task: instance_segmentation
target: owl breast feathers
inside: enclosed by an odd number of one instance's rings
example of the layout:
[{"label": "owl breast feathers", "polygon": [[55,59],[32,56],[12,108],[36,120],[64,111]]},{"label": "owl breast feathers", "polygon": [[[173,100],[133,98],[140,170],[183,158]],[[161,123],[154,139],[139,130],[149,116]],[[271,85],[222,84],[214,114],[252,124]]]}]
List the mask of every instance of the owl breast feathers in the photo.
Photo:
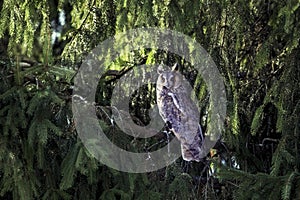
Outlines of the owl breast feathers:
[{"label": "owl breast feathers", "polygon": [[160,114],[165,123],[167,123],[171,126],[170,128],[174,134],[181,143],[181,150],[183,159],[187,161],[200,161],[201,147],[204,138],[199,123],[199,113],[196,104],[192,101],[191,96],[191,90],[187,81],[183,77],[180,73],[175,70],[176,64],[172,67],[172,71],[164,71],[161,65],[158,69],[158,74],[159,74],[156,85],[157,103]]}]

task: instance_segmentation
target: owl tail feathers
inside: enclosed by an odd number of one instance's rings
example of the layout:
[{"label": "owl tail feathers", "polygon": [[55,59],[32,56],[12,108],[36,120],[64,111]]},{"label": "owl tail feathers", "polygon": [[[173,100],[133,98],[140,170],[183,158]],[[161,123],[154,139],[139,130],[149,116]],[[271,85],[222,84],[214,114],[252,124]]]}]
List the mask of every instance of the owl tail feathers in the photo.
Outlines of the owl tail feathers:
[{"label": "owl tail feathers", "polygon": [[201,152],[200,152],[201,150],[199,146],[187,145],[181,145],[182,155],[183,159],[186,161],[194,161],[198,162],[202,160],[201,156],[200,158]]}]

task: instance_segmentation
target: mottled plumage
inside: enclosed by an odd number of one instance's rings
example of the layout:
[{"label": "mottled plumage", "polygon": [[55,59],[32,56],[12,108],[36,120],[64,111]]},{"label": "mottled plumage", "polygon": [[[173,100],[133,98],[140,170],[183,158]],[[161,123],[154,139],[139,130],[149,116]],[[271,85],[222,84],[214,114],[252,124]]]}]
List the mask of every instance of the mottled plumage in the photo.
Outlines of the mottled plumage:
[{"label": "mottled plumage", "polygon": [[175,70],[176,65],[175,63],[172,70],[164,71],[160,65],[158,71],[159,76],[158,77],[156,85],[157,101],[159,112],[164,121],[169,124],[171,129],[175,135],[181,143],[181,148],[183,159],[187,161],[200,161],[200,150],[203,140],[203,136],[199,122],[199,113],[197,107],[191,98],[191,88],[181,74]]}]

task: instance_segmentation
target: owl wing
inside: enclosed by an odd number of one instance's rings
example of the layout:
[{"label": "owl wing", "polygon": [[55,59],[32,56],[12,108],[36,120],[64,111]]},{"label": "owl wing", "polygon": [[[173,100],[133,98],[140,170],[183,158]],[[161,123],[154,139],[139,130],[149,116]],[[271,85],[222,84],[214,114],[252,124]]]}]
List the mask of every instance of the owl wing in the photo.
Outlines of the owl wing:
[{"label": "owl wing", "polygon": [[[200,124],[196,136],[194,133],[193,136],[195,137],[190,140],[186,141],[181,141],[181,147],[182,155],[183,159],[187,161],[191,161],[193,160],[199,162],[201,159],[201,148],[203,141],[202,137],[201,139],[202,133],[201,129]],[[188,134],[190,133],[185,133]]]}]

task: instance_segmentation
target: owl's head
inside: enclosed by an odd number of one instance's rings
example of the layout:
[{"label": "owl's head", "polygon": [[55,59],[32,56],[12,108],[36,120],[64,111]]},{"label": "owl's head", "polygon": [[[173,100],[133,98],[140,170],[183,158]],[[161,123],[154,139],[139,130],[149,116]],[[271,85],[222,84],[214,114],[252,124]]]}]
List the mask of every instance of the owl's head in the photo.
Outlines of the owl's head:
[{"label": "owl's head", "polygon": [[159,66],[157,71],[159,75],[158,78],[157,83],[157,87],[161,87],[160,88],[164,87],[168,89],[175,89],[182,85],[182,76],[177,70],[177,62],[172,68],[172,70],[165,70],[162,65]]}]

